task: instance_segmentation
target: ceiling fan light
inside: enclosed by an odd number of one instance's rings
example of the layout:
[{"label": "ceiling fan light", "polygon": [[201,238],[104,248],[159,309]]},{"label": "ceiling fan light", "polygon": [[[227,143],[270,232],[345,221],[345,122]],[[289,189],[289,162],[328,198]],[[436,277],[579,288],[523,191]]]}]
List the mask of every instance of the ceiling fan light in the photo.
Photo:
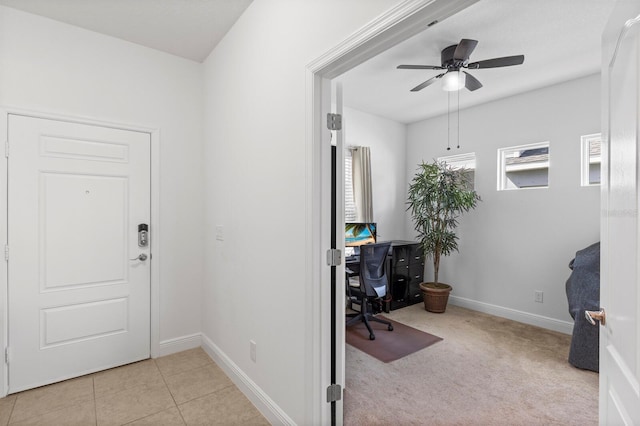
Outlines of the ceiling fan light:
[{"label": "ceiling fan light", "polygon": [[452,71],[445,74],[442,79],[443,83],[442,88],[445,91],[458,91],[465,87],[465,74],[459,71]]}]

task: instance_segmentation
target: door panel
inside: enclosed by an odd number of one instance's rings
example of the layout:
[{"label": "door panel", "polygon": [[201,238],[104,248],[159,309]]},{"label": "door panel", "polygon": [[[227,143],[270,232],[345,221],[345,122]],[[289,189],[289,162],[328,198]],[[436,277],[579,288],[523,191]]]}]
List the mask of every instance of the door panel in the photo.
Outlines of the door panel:
[{"label": "door panel", "polygon": [[41,325],[40,329],[41,349],[57,345],[71,344],[84,340],[101,337],[110,334],[126,332],[128,321],[128,298],[123,298],[51,308],[41,309]]},{"label": "door panel", "polygon": [[600,326],[600,424],[612,425],[631,424],[640,424],[640,352],[639,318],[640,308],[638,262],[639,249],[638,201],[639,178],[638,161],[640,81],[640,32],[636,17],[640,12],[640,4],[636,2],[618,2],[603,37],[603,69],[604,95],[603,100],[602,193],[601,262],[601,306],[606,310],[606,322]]},{"label": "door panel", "polygon": [[138,247],[138,223],[150,223],[150,135],[146,133],[15,115],[9,115],[8,206],[9,234],[9,393],[148,358],[150,353],[150,260],[135,259],[141,254],[150,255],[149,247]]},{"label": "door panel", "polygon": [[124,282],[127,263],[125,242],[127,225],[127,198],[128,179],[121,177],[48,173],[40,173],[40,215],[39,220],[40,236],[41,286],[43,290],[54,290],[62,287],[91,285]]}]

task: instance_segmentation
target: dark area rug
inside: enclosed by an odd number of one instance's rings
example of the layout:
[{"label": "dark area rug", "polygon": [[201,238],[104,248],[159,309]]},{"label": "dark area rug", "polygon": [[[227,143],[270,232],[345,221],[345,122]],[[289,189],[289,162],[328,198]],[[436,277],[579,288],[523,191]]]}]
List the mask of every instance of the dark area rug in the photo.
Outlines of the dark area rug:
[{"label": "dark area rug", "polygon": [[390,321],[394,328],[393,332],[388,330],[386,325],[374,322],[370,322],[376,338],[375,340],[370,340],[368,330],[363,322],[358,323],[346,328],[346,343],[351,345],[372,356],[386,363],[396,360],[425,348],[443,339],[379,315],[376,317]]}]

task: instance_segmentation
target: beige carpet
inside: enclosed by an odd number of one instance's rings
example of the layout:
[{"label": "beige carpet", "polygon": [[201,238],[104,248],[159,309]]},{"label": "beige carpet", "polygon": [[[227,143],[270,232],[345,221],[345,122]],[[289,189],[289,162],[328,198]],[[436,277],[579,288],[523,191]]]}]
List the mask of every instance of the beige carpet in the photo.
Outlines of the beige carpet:
[{"label": "beige carpet", "polygon": [[443,341],[393,362],[384,363],[346,344],[346,378],[344,398],[344,425],[598,425],[598,373],[573,368],[567,361],[570,341],[570,336],[449,305],[445,314],[429,313],[419,304],[384,314],[391,319],[442,337]]}]

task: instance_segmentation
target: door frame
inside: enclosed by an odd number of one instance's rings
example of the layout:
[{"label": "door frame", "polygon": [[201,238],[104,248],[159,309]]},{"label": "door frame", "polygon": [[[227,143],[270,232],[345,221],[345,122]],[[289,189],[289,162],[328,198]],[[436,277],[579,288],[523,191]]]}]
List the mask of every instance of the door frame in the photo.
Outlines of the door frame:
[{"label": "door frame", "polygon": [[[331,355],[344,362],[345,341],[335,342],[335,353],[331,354],[331,268],[327,263],[326,251],[330,249],[331,221],[331,148],[329,131],[326,126],[326,113],[331,112],[331,80],[398,43],[421,32],[431,24],[444,19],[477,2],[479,0],[404,0],[307,65],[306,70],[306,148],[305,159],[307,164],[305,209],[306,213],[307,235],[305,267],[306,271],[306,322],[311,329],[305,338],[305,368],[307,380],[306,419],[313,424],[331,424],[331,404],[327,403],[327,389],[331,382]],[[344,388],[344,377],[337,371],[337,383]],[[344,185],[344,176],[337,176],[336,185]],[[342,418],[338,416],[336,424],[342,424]],[[342,399],[337,410],[342,413]]]},{"label": "door frame", "polygon": [[[142,132],[150,135],[151,145],[151,155],[150,159],[151,173],[151,186],[150,190],[151,204],[151,222],[153,228],[150,240],[152,256],[150,275],[150,356],[154,358],[160,355],[160,336],[159,332],[160,316],[160,300],[159,296],[160,284],[160,269],[161,259],[160,252],[161,232],[159,225],[160,219],[160,131],[158,127],[101,120],[96,118],[60,114],[13,107],[0,107],[0,141],[8,142],[8,121],[9,115],[19,115],[29,117],[105,127],[123,130]],[[0,261],[0,342],[3,353],[8,344],[8,262]],[[8,219],[7,215],[8,191],[8,160],[6,156],[0,154],[0,198],[4,206],[0,209],[0,242],[4,245],[8,240]],[[0,370],[0,397],[6,396],[8,391],[8,365],[3,361]]]}]

